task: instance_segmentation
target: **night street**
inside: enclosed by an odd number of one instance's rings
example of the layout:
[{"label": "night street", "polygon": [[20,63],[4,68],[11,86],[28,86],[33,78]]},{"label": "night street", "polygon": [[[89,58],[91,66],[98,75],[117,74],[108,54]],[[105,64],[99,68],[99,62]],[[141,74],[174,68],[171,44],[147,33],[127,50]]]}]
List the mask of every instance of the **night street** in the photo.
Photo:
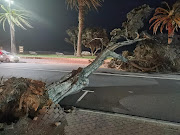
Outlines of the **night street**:
[{"label": "night street", "polygon": [[1,27],[0,46],[0,135],[107,135],[180,135],[180,30],[180,0],[158,0],[154,1],[150,0],[116,0],[112,1],[104,0],[81,0],[47,1],[41,0],[35,1],[23,0],[2,0],[0,3],[0,23]]},{"label": "night street", "polygon": [[[180,82],[178,78],[171,79],[167,79],[164,77],[157,77],[147,76],[143,77],[132,75],[110,74],[104,72],[109,70],[104,69],[100,68],[95,74],[91,75],[90,80],[90,85],[81,92],[67,97],[61,101],[61,105],[73,106],[86,109],[103,111],[107,112],[128,114],[137,116],[141,116],[151,118],[176,122],[180,122],[180,108],[178,107],[180,103]],[[67,64],[51,65],[43,64],[15,63],[0,63],[0,75],[6,78],[15,76],[16,77],[21,77],[30,78],[47,82],[48,84],[54,81],[56,81],[64,75],[69,72],[73,69],[77,69],[79,67],[78,65],[70,66]]]}]

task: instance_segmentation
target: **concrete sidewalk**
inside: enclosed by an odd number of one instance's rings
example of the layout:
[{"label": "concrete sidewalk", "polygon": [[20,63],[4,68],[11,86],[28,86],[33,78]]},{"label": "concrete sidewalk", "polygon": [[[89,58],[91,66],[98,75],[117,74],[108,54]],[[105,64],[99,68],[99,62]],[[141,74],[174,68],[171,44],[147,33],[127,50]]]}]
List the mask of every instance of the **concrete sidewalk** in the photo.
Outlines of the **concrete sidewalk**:
[{"label": "concrete sidewalk", "polygon": [[179,124],[161,121],[154,120],[150,119],[136,117],[132,116],[117,114],[113,114],[94,111],[91,111],[79,109],[75,109],[73,112],[66,115],[66,119],[68,124],[69,125],[65,126],[64,133],[66,135],[180,135],[180,126]]}]

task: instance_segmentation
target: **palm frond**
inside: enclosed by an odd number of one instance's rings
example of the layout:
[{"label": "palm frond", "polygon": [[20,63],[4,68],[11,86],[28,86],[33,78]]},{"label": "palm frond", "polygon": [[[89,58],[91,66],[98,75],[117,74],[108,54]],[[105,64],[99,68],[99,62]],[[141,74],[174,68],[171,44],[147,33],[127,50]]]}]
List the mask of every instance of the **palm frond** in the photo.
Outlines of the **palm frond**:
[{"label": "palm frond", "polygon": [[177,1],[172,7],[173,9],[171,10],[175,10],[173,11],[178,12],[179,9],[180,11],[180,1]]},{"label": "palm frond", "polygon": [[159,7],[157,8],[156,8],[155,12],[163,12],[169,14],[169,11],[163,8]]},{"label": "palm frond", "polygon": [[156,15],[158,16],[153,16],[149,21],[150,24],[153,20],[164,18],[162,17],[167,17],[164,15]]},{"label": "palm frond", "polygon": [[163,17],[163,18],[158,19],[151,25],[149,29],[150,29],[158,23],[164,21],[166,18],[167,20],[167,17]]},{"label": "palm frond", "polygon": [[160,28],[160,29],[161,34],[163,30],[165,25],[168,23],[168,20],[164,20],[162,23],[161,27]]},{"label": "palm frond", "polygon": [[1,7],[7,14],[9,11],[9,9],[7,7],[6,9],[4,5],[1,5]]},{"label": "palm frond", "polygon": [[5,18],[5,16],[0,16],[0,24]]},{"label": "palm frond", "polygon": [[160,25],[166,18],[162,19],[156,23],[155,24],[153,28],[153,33],[156,34],[157,30]]},{"label": "palm frond", "polygon": [[162,14],[165,15],[169,15],[165,12],[161,11],[156,11],[154,14],[154,16],[161,14],[162,16]]},{"label": "palm frond", "polygon": [[180,17],[176,17],[175,19],[180,22]]},{"label": "palm frond", "polygon": [[12,20],[14,23],[15,24],[19,27],[23,29],[23,30],[27,30],[26,29],[19,21],[19,18],[13,18]]},{"label": "palm frond", "polygon": [[5,28],[5,23],[7,19],[6,17],[3,21],[3,30],[6,31]]},{"label": "palm frond", "polygon": [[76,0],[66,0],[67,7],[70,7],[71,9],[76,8],[74,9],[78,9],[78,1]]},{"label": "palm frond", "polygon": [[30,23],[24,19],[20,17],[19,20],[25,25],[30,28],[34,28],[30,25]]},{"label": "palm frond", "polygon": [[179,28],[180,26],[180,21],[178,19],[174,19],[174,20],[178,26]]},{"label": "palm frond", "polygon": [[168,10],[172,10],[171,9],[168,3],[164,1],[164,2],[161,3],[164,4],[167,6]]}]

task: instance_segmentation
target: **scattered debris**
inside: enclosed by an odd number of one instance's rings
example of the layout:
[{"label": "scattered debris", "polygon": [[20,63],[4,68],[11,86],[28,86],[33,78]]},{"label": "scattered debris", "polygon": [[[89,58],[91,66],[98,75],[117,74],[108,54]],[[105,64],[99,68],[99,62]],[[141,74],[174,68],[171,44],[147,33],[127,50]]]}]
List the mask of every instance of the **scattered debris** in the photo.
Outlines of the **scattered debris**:
[{"label": "scattered debris", "polygon": [[57,127],[61,125],[61,122],[57,122],[56,121],[55,126],[57,126]]},{"label": "scattered debris", "polygon": [[175,72],[180,71],[180,47],[176,46],[177,45],[168,46],[162,42],[160,42],[161,38],[159,38],[159,41],[151,40],[143,41],[139,43],[138,44],[132,53],[127,51],[123,51],[122,54],[124,57],[128,59],[128,62],[126,63],[120,60],[114,59],[111,60],[108,65],[109,68],[115,68],[119,70],[131,72]]},{"label": "scattered debris", "polygon": [[34,119],[32,120],[37,121],[38,119],[38,117],[34,117]]}]

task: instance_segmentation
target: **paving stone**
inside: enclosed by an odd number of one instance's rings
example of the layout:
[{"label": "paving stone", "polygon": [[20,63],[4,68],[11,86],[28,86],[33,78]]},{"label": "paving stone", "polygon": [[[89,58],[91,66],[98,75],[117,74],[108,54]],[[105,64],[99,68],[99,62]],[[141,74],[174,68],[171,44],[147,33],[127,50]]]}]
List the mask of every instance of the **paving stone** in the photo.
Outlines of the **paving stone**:
[{"label": "paving stone", "polygon": [[66,115],[67,125],[65,128],[65,135],[77,134],[80,135],[167,135],[180,135],[180,126],[177,131],[177,129],[169,128],[166,126],[164,126],[150,122],[139,120],[121,117],[117,115],[109,115],[105,113],[87,112],[89,111],[82,110],[78,110],[78,108],[75,112],[70,114]]},{"label": "paving stone", "polygon": [[53,104],[49,107],[52,108],[54,109],[56,106],[57,105]]},{"label": "paving stone", "polygon": [[51,113],[48,118],[48,119],[52,119],[52,121],[55,115],[55,113]]},{"label": "paving stone", "polygon": [[61,115],[61,112],[60,111],[57,107],[54,111],[54,113],[59,113],[59,111]]},{"label": "paving stone", "polygon": [[50,114],[54,112],[54,108],[50,108],[47,113],[48,114]]},{"label": "paving stone", "polygon": [[46,120],[47,119],[49,115],[47,114],[45,114],[43,118],[42,119],[42,120]]},{"label": "paving stone", "polygon": [[59,114],[58,113],[54,115],[53,118],[55,119],[59,117]]}]

